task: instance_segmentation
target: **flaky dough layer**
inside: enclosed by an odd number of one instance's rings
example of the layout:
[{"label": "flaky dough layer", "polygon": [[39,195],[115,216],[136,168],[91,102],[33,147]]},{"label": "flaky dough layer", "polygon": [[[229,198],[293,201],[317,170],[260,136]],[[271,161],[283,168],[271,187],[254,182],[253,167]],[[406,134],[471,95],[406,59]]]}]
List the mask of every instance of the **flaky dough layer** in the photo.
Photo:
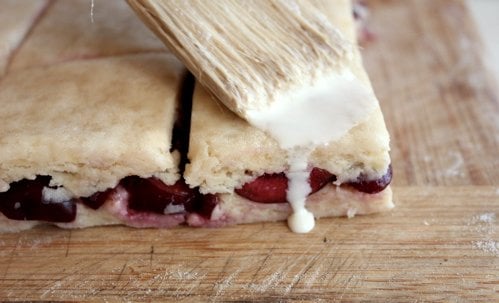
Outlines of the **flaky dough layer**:
[{"label": "flaky dough layer", "polygon": [[26,178],[30,179],[38,175],[51,175],[53,185],[62,185],[76,196],[87,196],[110,187],[114,187],[124,176],[135,175],[146,177],[157,175],[167,183],[173,183],[178,177],[178,157],[170,152],[172,131],[180,84],[184,71],[183,66],[171,55],[162,53],[132,55],[113,58],[77,61],[9,73],[0,83],[0,120],[2,124],[0,131],[0,191],[6,191],[10,182]]}]

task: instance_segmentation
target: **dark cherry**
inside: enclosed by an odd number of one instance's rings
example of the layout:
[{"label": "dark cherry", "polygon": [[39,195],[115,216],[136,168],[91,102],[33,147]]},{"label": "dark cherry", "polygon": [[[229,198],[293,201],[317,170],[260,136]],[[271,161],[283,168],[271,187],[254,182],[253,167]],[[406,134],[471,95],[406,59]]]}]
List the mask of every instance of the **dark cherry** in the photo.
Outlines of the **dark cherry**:
[{"label": "dark cherry", "polygon": [[129,196],[129,200],[128,205],[130,209],[141,212],[151,212],[160,214],[164,214],[164,210],[169,204],[178,205],[190,203],[194,199],[196,198],[196,191],[190,188],[182,179],[171,185],[167,185],[157,178],[152,177],[147,179],[134,176],[123,178],[120,183],[128,192]]},{"label": "dark cherry", "polygon": [[[236,193],[254,202],[269,203],[287,203],[286,194],[288,183],[288,179],[284,173],[276,173],[274,174],[265,174],[257,178],[253,181],[245,184],[240,188],[236,189]],[[313,168],[310,174],[309,181],[312,189],[311,194],[316,192],[328,183],[335,181],[335,176],[327,171],[319,168]]]},{"label": "dark cherry", "polygon": [[390,183],[392,179],[392,169],[391,164],[388,168],[387,173],[380,178],[373,180],[369,180],[363,175],[359,176],[358,181],[347,183],[353,187],[359,191],[370,194],[374,194],[380,192],[386,188]]},{"label": "dark cherry", "polygon": [[51,222],[72,222],[76,216],[76,203],[72,200],[59,203],[55,203],[43,200],[42,193],[43,188],[49,185],[50,177],[46,176],[37,176],[35,180],[28,180],[24,179],[10,184],[10,189],[6,192],[0,193],[0,210],[7,218],[15,220],[37,220]]},{"label": "dark cherry", "polygon": [[189,203],[185,204],[186,211],[190,213],[196,213],[202,216],[207,219],[210,219],[213,210],[217,205],[220,201],[218,196],[214,194],[203,194],[205,195],[198,194],[196,199],[191,200]]},{"label": "dark cherry", "polygon": [[78,199],[82,202],[82,203],[91,208],[95,210],[96,210],[102,206],[110,197],[116,190],[115,188],[111,188],[102,192],[98,192],[88,197]]},{"label": "dark cherry", "polygon": [[273,174],[265,174],[257,178],[251,182],[246,183],[242,187],[235,190],[237,194],[255,202],[268,203],[286,203],[286,192],[288,183],[288,179],[284,173],[275,173]]},{"label": "dark cherry", "polygon": [[310,175],[309,181],[311,188],[312,189],[311,194],[316,192],[322,188],[328,183],[336,181],[336,176],[332,174],[326,170],[318,168],[313,168]]}]

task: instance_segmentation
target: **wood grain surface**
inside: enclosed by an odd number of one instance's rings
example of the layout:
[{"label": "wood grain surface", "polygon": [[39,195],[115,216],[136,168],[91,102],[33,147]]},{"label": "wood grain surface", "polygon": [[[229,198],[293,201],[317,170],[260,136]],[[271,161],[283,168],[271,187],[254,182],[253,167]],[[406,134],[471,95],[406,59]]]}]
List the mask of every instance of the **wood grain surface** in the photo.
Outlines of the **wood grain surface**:
[{"label": "wood grain surface", "polygon": [[371,26],[377,38],[364,46],[365,63],[381,102],[392,138],[395,201],[398,206],[390,213],[355,218],[321,219],[312,233],[305,235],[292,234],[283,223],[245,225],[220,229],[177,228],[170,230],[141,230],[122,227],[95,228],[84,230],[66,230],[44,227],[21,233],[0,235],[0,300],[112,301],[254,302],[499,302],[499,102],[496,83],[485,71],[480,42],[466,7],[458,0],[368,0],[371,11]]}]

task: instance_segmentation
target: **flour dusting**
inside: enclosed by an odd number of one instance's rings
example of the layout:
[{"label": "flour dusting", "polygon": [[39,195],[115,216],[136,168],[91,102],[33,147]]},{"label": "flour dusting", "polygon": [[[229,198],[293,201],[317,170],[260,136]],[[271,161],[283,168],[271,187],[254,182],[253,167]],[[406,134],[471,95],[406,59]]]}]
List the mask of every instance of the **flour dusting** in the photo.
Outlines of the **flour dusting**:
[{"label": "flour dusting", "polygon": [[490,254],[495,256],[499,256],[499,241],[494,239],[495,231],[496,214],[493,212],[485,212],[474,216],[470,219],[467,225],[472,226],[472,230],[476,232],[480,235],[481,239],[479,240],[472,241],[472,247],[485,253]]},{"label": "flour dusting", "polygon": [[475,241],[473,243],[473,247],[482,251],[488,253],[492,254],[496,256],[499,256],[499,241],[491,240],[493,239],[487,239],[489,240],[485,240]]},{"label": "flour dusting", "polygon": [[494,223],[495,221],[496,216],[495,213],[489,212],[490,213],[486,213],[478,215],[478,220],[479,222],[490,223]]},{"label": "flour dusting", "polygon": [[485,213],[477,214],[470,219],[467,224],[469,226],[473,226],[477,227],[474,229],[478,230],[478,229],[482,231],[492,231],[493,223],[495,223],[496,219],[496,214],[493,212],[487,212]]},{"label": "flour dusting", "polygon": [[464,161],[462,154],[458,152],[453,151],[452,153],[452,151],[448,153],[448,159],[450,163],[446,170],[444,171],[444,175],[447,177],[463,177],[464,173],[463,169]]},{"label": "flour dusting", "polygon": [[285,276],[282,272],[278,271],[277,271],[267,276],[259,283],[252,283],[247,286],[249,290],[254,292],[263,293],[270,289],[274,288]]},{"label": "flour dusting", "polygon": [[214,288],[216,292],[214,297],[214,301],[217,301],[216,298],[224,294],[225,290],[231,287],[232,286],[234,281],[240,273],[241,269],[238,269],[232,273],[228,276],[214,285]]}]

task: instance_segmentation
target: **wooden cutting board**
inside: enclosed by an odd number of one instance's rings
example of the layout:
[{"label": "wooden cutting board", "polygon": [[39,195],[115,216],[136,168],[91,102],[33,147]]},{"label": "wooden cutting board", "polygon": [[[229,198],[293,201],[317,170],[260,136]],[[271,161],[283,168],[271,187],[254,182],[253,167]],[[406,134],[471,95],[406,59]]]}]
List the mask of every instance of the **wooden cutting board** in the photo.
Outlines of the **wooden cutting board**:
[{"label": "wooden cutting board", "polygon": [[284,223],[258,224],[216,229],[179,228],[171,230],[140,230],[121,227],[97,228],[73,231],[44,227],[21,233],[0,235],[0,299],[6,300],[123,301],[234,302],[420,302],[427,301],[446,302],[499,302],[499,103],[496,84],[488,75],[481,56],[481,45],[468,11],[461,1],[453,0],[370,1],[372,30],[377,37],[363,48],[367,67],[382,105],[392,138],[395,201],[398,206],[390,213],[351,219],[321,219],[312,233],[304,236],[290,233]]}]

